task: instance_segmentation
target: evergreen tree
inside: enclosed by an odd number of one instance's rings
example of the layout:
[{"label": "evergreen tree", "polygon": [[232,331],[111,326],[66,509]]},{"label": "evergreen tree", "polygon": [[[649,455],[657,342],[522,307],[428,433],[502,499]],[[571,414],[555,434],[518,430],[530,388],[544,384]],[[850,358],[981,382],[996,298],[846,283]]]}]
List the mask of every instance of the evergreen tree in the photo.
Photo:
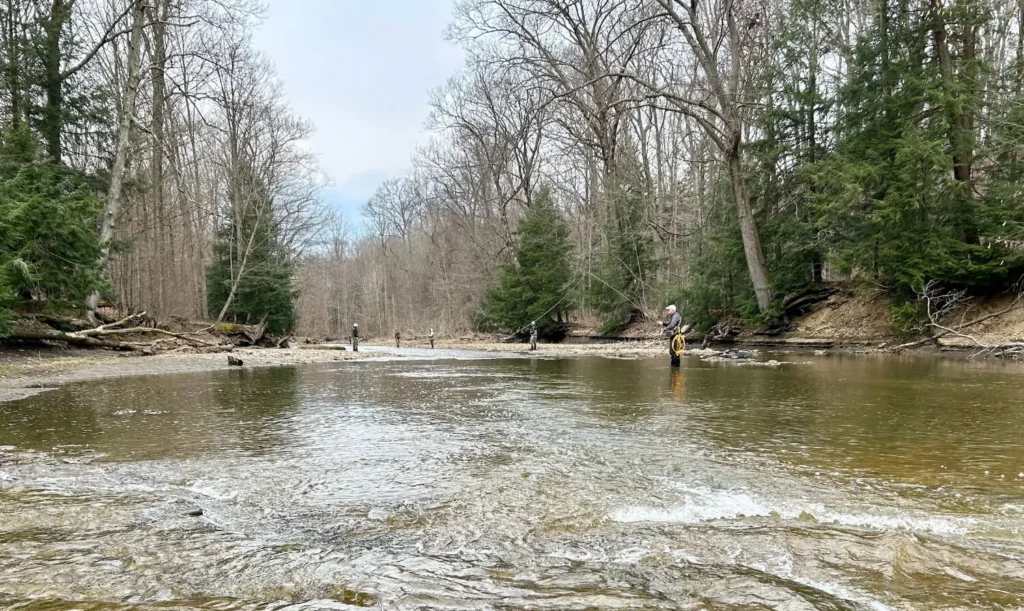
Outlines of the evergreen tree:
[{"label": "evergreen tree", "polygon": [[[221,231],[213,250],[213,259],[207,270],[208,305],[211,312],[220,312],[227,301],[231,299],[225,316],[236,322],[252,325],[265,319],[270,333],[288,333],[296,326],[295,300],[298,294],[293,285],[294,266],[278,239],[269,198],[263,196],[260,201],[248,207],[240,221],[234,221]],[[232,288],[237,283],[235,294],[231,297]]]},{"label": "evergreen tree", "polygon": [[647,222],[647,190],[645,182],[633,167],[623,172],[623,179],[609,195],[613,217],[609,231],[608,249],[599,262],[591,287],[592,304],[599,314],[601,322],[601,333],[615,333],[632,322],[646,301],[646,293],[653,280],[656,263],[654,255],[654,238]]},{"label": "evergreen tree", "polygon": [[997,219],[981,210],[967,176],[965,150],[974,151],[973,132],[962,127],[966,117],[975,113],[978,101],[966,83],[976,79],[978,60],[963,55],[943,68],[935,57],[934,31],[949,26],[955,17],[957,30],[969,31],[976,16],[969,12],[947,13],[897,11],[884,2],[874,34],[863,39],[857,50],[854,76],[841,95],[850,111],[840,125],[837,151],[831,158],[804,168],[811,187],[817,232],[832,236],[834,262],[845,272],[867,274],[905,294],[931,280],[983,290],[1001,288],[1024,271],[1024,260],[1004,249],[981,244],[979,235]]},{"label": "evergreen tree", "polygon": [[542,189],[534,199],[533,203],[519,223],[515,259],[503,266],[498,284],[487,293],[478,325],[481,329],[514,332],[522,331],[534,320],[542,332],[549,331],[563,322],[572,305],[567,293],[571,277],[569,229],[563,217],[555,207],[549,189]]},{"label": "evergreen tree", "polygon": [[66,169],[45,155],[39,143],[25,125],[7,130],[0,148],[0,333],[9,332],[10,309],[32,301],[49,306],[78,307],[91,292],[104,286],[96,224],[100,209],[95,187],[82,174]]}]

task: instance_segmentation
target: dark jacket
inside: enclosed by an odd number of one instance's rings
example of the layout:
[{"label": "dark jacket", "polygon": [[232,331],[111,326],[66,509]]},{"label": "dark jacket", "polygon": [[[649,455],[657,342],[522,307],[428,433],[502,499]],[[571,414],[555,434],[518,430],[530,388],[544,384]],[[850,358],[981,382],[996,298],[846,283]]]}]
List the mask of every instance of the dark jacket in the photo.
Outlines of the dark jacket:
[{"label": "dark jacket", "polygon": [[681,315],[677,312],[672,315],[672,316],[669,322],[665,326],[664,333],[668,334],[673,332],[680,327],[681,323]]}]

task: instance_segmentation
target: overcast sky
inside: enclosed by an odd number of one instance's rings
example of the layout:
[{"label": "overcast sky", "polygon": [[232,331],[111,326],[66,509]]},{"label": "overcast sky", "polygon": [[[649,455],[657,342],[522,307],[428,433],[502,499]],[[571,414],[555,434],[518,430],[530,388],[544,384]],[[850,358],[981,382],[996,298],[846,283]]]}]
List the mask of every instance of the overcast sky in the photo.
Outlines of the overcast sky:
[{"label": "overcast sky", "polygon": [[358,210],[382,180],[405,172],[417,144],[423,142],[429,90],[444,83],[463,62],[459,50],[444,40],[443,32],[451,18],[452,0],[269,0],[267,18],[255,39],[256,45],[270,56],[285,86],[291,107],[302,117],[312,120],[317,130],[309,143],[335,184],[324,193],[325,200],[343,212],[352,222],[358,224]]}]

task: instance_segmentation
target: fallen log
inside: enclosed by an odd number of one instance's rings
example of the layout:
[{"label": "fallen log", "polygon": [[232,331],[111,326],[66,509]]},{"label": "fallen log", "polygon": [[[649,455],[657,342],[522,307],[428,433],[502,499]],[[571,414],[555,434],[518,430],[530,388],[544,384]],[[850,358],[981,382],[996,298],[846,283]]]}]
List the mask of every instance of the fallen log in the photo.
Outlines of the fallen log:
[{"label": "fallen log", "polygon": [[17,330],[11,335],[4,339],[19,341],[46,341],[61,342],[71,346],[90,348],[102,348],[123,351],[151,352],[153,347],[127,342],[117,342],[55,331],[51,332],[26,330]]},{"label": "fallen log", "polygon": [[263,339],[266,334],[267,326],[266,321],[262,321],[257,325],[245,325],[233,323],[219,323],[215,325],[211,332],[228,338],[233,338],[232,340],[236,345],[243,346],[255,345]]},{"label": "fallen log", "polygon": [[[189,349],[202,348],[214,351],[223,351],[232,348],[232,344],[221,344],[202,339],[191,334],[176,333],[153,326],[140,326],[152,321],[144,311],[94,328],[71,331],[50,328],[39,324],[40,320],[36,318],[28,319],[29,324],[17,326],[13,335],[9,336],[8,340],[27,342],[56,342],[71,346],[85,348],[98,348],[152,354],[170,344],[174,345],[185,344]],[[164,338],[147,342],[112,339],[118,337],[156,335]]]},{"label": "fallen log", "polygon": [[113,329],[145,318],[147,314],[146,312],[136,314],[132,314],[120,320],[98,326],[94,328],[84,330],[78,333],[81,335],[91,335],[101,333],[109,329]]},{"label": "fallen log", "polygon": [[207,347],[219,346],[220,344],[200,339],[189,335],[171,332],[163,329],[150,327],[132,327],[121,329],[104,329],[98,328],[86,331],[75,333],[76,336],[95,337],[105,337],[115,335],[142,334],[158,334],[171,337],[200,346],[209,346]]},{"label": "fallen log", "polygon": [[46,314],[39,314],[31,317],[41,324],[63,332],[75,332],[91,328],[89,322],[85,319]]}]

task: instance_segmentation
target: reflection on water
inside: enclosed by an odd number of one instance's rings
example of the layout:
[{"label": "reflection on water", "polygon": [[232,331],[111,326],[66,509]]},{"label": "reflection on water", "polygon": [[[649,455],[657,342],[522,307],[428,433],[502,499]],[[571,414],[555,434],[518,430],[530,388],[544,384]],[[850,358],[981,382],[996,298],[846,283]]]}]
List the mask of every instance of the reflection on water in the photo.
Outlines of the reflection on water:
[{"label": "reflection on water", "polygon": [[782,369],[688,362],[674,372],[662,360],[562,359],[403,360],[127,379],[72,386],[0,407],[0,446],[15,446],[0,455],[0,607],[42,610],[432,608],[572,609],[611,608],[760,609],[1018,609],[1024,602],[1024,407],[1020,390],[1024,370],[1010,366],[918,359],[792,356]]},{"label": "reflection on water", "polygon": [[681,369],[672,369],[670,372],[670,385],[672,398],[676,401],[681,402],[685,400],[685,376]]}]

